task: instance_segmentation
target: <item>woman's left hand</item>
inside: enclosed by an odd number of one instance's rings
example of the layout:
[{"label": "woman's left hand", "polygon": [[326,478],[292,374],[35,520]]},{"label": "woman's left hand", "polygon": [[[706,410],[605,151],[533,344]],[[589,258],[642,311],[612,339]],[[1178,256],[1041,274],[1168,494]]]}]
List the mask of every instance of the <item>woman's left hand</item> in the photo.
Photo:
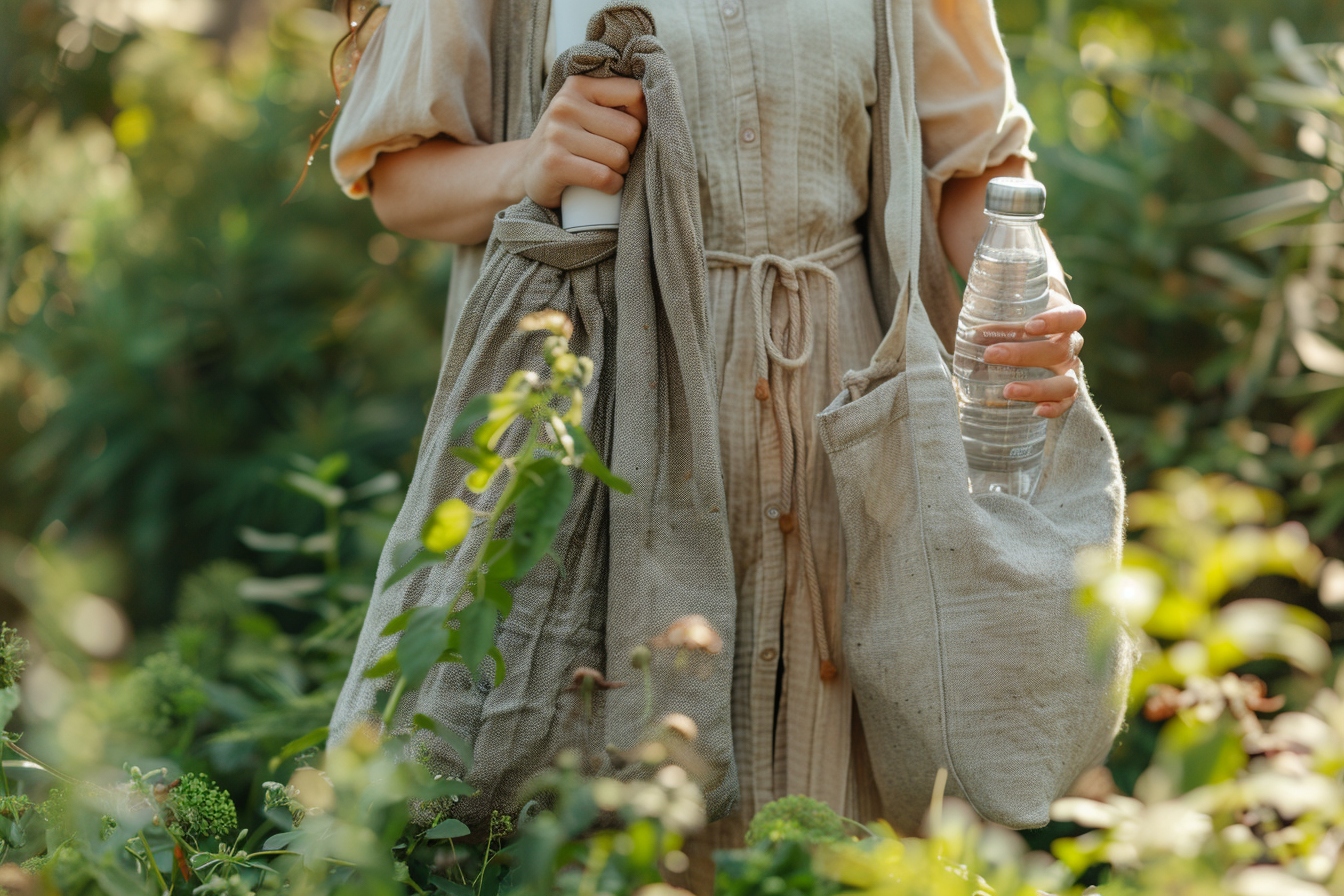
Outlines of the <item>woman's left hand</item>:
[{"label": "woman's left hand", "polygon": [[1055,376],[1036,380],[1014,382],[1005,387],[1004,396],[1012,400],[1037,402],[1035,415],[1053,419],[1065,413],[1074,402],[1079,387],[1078,370],[1078,355],[1083,345],[1083,337],[1079,331],[1086,321],[1086,314],[1082,307],[1072,302],[1066,290],[1052,282],[1048,308],[1027,322],[1024,329],[1030,336],[1048,336],[1043,340],[1033,342],[999,343],[986,349],[985,359],[987,363],[1049,369]]}]

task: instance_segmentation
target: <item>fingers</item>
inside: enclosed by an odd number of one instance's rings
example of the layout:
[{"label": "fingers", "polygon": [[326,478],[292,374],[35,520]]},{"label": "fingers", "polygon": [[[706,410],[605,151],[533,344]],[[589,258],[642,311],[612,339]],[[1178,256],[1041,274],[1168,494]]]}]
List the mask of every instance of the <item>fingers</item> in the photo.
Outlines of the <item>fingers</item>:
[{"label": "fingers", "polygon": [[[1051,307],[1032,318],[1025,325],[1026,333],[1034,336],[1069,333],[1079,331],[1086,322],[1086,312],[1082,307],[1065,299],[1061,304]],[[1052,300],[1059,294],[1052,293]]]},{"label": "fingers", "polygon": [[1010,400],[1036,402],[1037,406],[1035,413],[1039,416],[1048,417],[1057,417],[1071,406],[1077,394],[1078,388],[1077,375],[1072,369],[1065,374],[1039,380],[1009,383],[1004,389],[1004,396]]},{"label": "fingers", "polygon": [[616,173],[623,175],[628,172],[632,153],[622,143],[582,130],[572,130],[562,136],[562,146],[572,155],[606,166]]},{"label": "fingers", "polygon": [[526,194],[543,207],[558,207],[564,187],[583,185],[612,195],[620,190],[643,131],[647,115],[640,82],[627,78],[596,78],[575,76],[568,79],[548,106],[529,140],[524,162],[523,181]]},{"label": "fingers", "polygon": [[573,83],[575,89],[591,103],[604,107],[621,110],[638,120],[642,126],[647,125],[647,111],[641,82],[635,79],[619,77],[607,78],[597,78],[582,76],[571,76],[566,83],[566,87]]},{"label": "fingers", "polygon": [[[571,152],[558,143],[546,147],[532,169],[527,181],[528,195],[542,207],[555,208],[559,206],[563,189],[568,186],[584,186],[609,194],[615,194],[623,187],[624,177],[609,165]],[[608,145],[624,153],[620,146],[607,141]],[[628,161],[620,167],[628,170]]]},{"label": "fingers", "polygon": [[990,345],[985,352],[986,363],[1011,366],[1045,368],[1051,370],[1058,375],[1062,375],[1073,366],[1083,345],[1083,338],[1080,333],[1073,332],[1041,340],[1013,343],[1007,342]]},{"label": "fingers", "polygon": [[632,155],[643,132],[643,124],[635,117],[618,109],[606,107],[591,101],[578,90],[564,90],[553,99],[544,116],[544,125],[561,135],[567,130],[582,130],[594,135],[619,143]]}]

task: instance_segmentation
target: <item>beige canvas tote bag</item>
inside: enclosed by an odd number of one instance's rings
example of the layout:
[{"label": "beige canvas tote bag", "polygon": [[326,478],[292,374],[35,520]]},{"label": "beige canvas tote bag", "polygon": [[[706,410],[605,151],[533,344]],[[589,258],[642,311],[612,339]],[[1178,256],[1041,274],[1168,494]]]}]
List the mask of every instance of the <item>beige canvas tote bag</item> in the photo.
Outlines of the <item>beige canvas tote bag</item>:
[{"label": "beige canvas tote bag", "polygon": [[[1120,726],[1136,649],[1134,640],[1112,617],[1080,613],[1075,600],[1075,564],[1081,552],[1096,551],[1116,563],[1124,540],[1124,486],[1114,442],[1083,382],[1075,406],[1048,427],[1045,468],[1032,502],[998,494],[971,498],[947,350],[959,306],[926,192],[920,222],[899,223],[905,233],[890,235],[883,214],[893,185],[875,176],[867,246],[879,316],[891,327],[867,369],[846,375],[846,389],[818,418],[818,431],[836,479],[847,555],[848,590],[843,616],[843,646],[886,818],[907,832],[919,826],[940,768],[948,770],[948,793],[965,798],[985,819],[1019,829],[1046,824],[1051,801],[1063,795],[1081,772],[1103,761]],[[874,106],[873,172],[889,172],[893,133],[888,119],[894,80],[890,58],[878,52],[879,101]],[[890,6],[877,2],[878,47],[888,44]],[[912,277],[892,270],[891,256],[917,259]],[[906,241],[888,253],[890,238]],[[920,145],[916,120],[911,143]]]},{"label": "beige canvas tote bag", "polygon": [[[1079,612],[1074,598],[1075,565],[1080,552],[1091,548],[1118,560],[1123,534],[1124,487],[1112,437],[1084,386],[1071,410],[1049,426],[1042,480],[1032,502],[1005,495],[970,496],[948,354],[937,336],[918,288],[912,284],[897,307],[892,328],[867,370],[846,375],[847,389],[818,418],[819,432],[837,482],[849,568],[843,646],[884,807],[894,824],[913,830],[929,800],[939,768],[948,771],[948,793],[963,797],[986,819],[1020,829],[1046,824],[1050,802],[1062,795],[1081,772],[1103,760],[1120,723],[1134,652],[1132,640],[1111,620]],[[924,252],[937,248],[926,214]]]},{"label": "beige canvas tote bag", "polygon": [[[617,494],[581,473],[549,558],[513,585],[513,609],[497,633],[508,674],[497,688],[487,673],[474,682],[462,665],[441,663],[399,703],[393,728],[407,730],[415,714],[425,714],[475,746],[470,770],[448,746],[422,731],[420,754],[436,772],[462,776],[479,791],[453,805],[452,815],[472,825],[488,821],[491,809],[516,810],[522,786],[566,748],[581,749],[603,774],[635,774],[641,767],[612,760],[637,745],[659,720],[646,714],[641,672],[631,668],[632,651],[652,643],[652,705],[661,713],[682,713],[695,721],[699,734],[690,747],[711,818],[725,814],[738,796],[729,717],[735,602],[716,414],[716,377],[706,302],[707,285],[695,158],[676,76],[643,8],[614,4],[592,21],[588,40],[557,58],[544,103],[571,74],[635,76],[643,81],[649,123],[626,177],[620,230],[570,234],[562,230],[554,213],[526,200],[499,213],[487,248],[482,273],[463,310],[441,372],[412,483],[380,564],[375,594],[332,723],[332,742],[342,740],[359,720],[374,718],[379,695],[391,682],[364,678],[362,673],[397,643],[398,635],[381,635],[387,622],[411,607],[444,605],[459,588],[482,534],[479,526],[450,560],[390,584],[395,546],[416,537],[429,514],[445,498],[493,504],[500,486],[478,497],[462,485],[470,466],[452,453],[451,424],[472,397],[501,388],[516,369],[542,370],[542,334],[519,332],[518,322],[529,313],[551,308],[566,312],[574,322],[572,349],[593,358],[595,373],[584,404],[584,425],[613,470],[632,485],[631,495]],[[722,652],[688,662],[657,644],[674,621],[694,614],[703,617],[723,640]],[[597,694],[590,709],[571,685],[579,667],[593,667],[626,687]],[[517,452],[523,434],[516,430],[499,452]]]}]

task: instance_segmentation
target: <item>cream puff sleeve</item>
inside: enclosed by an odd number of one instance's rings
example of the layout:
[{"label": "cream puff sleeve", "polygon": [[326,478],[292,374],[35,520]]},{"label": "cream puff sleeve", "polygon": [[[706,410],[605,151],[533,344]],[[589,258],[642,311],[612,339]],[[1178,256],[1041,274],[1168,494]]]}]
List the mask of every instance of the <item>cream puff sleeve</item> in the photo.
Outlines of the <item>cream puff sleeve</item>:
[{"label": "cream puff sleeve", "polygon": [[1011,68],[998,30],[992,0],[913,0],[916,106],[922,134],[923,163],[928,177],[940,184],[956,176],[976,176],[1014,156],[1036,158],[1027,145],[1034,128],[1028,112],[1018,100]]},{"label": "cream puff sleeve", "polygon": [[369,195],[368,175],[379,153],[411,148],[442,134],[467,145],[488,142],[492,123],[491,91],[490,28],[493,0],[392,0],[386,17],[366,48],[344,100],[331,142],[331,165],[337,181],[351,198]]}]

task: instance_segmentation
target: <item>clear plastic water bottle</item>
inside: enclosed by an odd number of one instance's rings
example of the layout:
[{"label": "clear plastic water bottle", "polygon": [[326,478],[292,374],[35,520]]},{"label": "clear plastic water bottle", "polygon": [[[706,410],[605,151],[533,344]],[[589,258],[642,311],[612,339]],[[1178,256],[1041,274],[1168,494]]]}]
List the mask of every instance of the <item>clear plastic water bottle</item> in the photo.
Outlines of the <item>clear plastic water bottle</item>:
[{"label": "clear plastic water bottle", "polygon": [[1048,338],[1026,334],[1025,323],[1048,306],[1048,276],[1044,240],[1037,222],[1043,217],[1046,195],[1044,185],[1029,179],[1000,177],[990,180],[986,196],[987,229],[976,250],[969,274],[957,331],[953,370],[958,397],[961,432],[969,466],[971,494],[1002,493],[1030,499],[1036,487],[1042,466],[1047,420],[1034,415],[1035,403],[1004,399],[1003,390],[1006,384],[1051,376],[1048,370],[985,363],[985,349],[996,343],[1036,341]]}]

